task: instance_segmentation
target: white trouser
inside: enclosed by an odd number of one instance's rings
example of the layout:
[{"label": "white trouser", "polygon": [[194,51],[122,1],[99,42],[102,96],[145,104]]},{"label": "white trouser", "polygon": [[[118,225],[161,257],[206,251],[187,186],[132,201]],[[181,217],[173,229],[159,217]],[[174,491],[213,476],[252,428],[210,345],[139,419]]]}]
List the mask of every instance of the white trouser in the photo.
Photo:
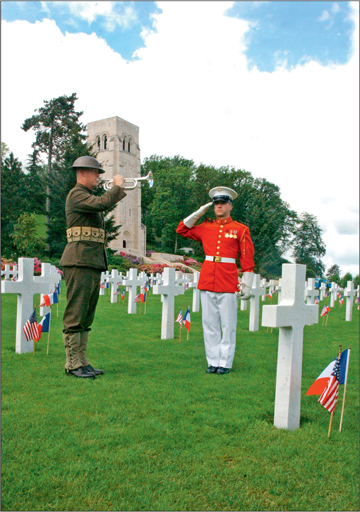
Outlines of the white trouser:
[{"label": "white trouser", "polygon": [[219,293],[201,290],[202,319],[204,335],[204,339],[207,362],[209,366],[231,368],[235,354],[236,340],[237,315],[238,299],[235,293]]}]

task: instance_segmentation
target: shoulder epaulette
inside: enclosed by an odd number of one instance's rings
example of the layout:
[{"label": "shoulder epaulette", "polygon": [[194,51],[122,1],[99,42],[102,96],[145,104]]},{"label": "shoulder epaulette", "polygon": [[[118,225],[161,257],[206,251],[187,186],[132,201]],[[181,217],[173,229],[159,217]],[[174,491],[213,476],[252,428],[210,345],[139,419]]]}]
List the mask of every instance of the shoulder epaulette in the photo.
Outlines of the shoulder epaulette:
[{"label": "shoulder epaulette", "polygon": [[244,227],[247,228],[247,226],[237,221],[233,221],[237,224],[239,224]]}]

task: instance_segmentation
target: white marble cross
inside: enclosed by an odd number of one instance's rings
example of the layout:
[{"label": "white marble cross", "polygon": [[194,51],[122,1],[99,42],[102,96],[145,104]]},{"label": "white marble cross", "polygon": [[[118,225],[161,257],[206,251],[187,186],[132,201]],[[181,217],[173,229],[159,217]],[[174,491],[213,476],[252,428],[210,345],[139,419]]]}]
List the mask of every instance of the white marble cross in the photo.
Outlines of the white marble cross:
[{"label": "white marble cross", "polygon": [[[260,274],[254,274],[251,291],[250,292],[250,304],[249,327],[249,331],[259,331],[259,311],[260,307],[259,304],[259,300],[260,296],[265,296],[265,289],[261,285],[261,281]],[[241,302],[246,302],[245,300]]]},{"label": "white marble cross", "polygon": [[13,276],[13,272],[10,268],[10,264],[5,264],[5,269],[3,270],[1,270],[1,276],[4,276],[4,278],[6,281],[10,281],[12,276]]},{"label": "white marble cross", "polygon": [[262,325],[269,327],[279,327],[279,339],[277,365],[274,424],[275,427],[293,430],[300,426],[301,387],[302,367],[303,337],[304,326],[313,324],[318,322],[318,305],[304,304],[304,289],[306,266],[298,264],[282,264],[282,292],[281,303],[277,305],[263,306]]},{"label": "white marble cross", "polygon": [[1,293],[14,293],[18,294],[17,301],[16,339],[16,353],[21,354],[33,351],[33,340],[27,341],[23,332],[23,327],[31,315],[34,309],[34,303],[33,295],[40,293],[48,293],[49,289],[49,282],[34,282],[34,258],[19,258],[18,263],[18,281],[1,281]]},{"label": "white marble cross", "polygon": [[336,283],[334,282],[331,283],[330,294],[330,306],[331,308],[334,307],[335,302],[337,298],[337,295],[340,289]]},{"label": "white marble cross", "polygon": [[123,281],[123,283],[126,287],[129,292],[128,297],[128,314],[136,314],[136,309],[137,303],[133,302],[137,294],[137,287],[140,286],[139,282],[137,278],[137,269],[131,268],[129,271],[129,275]]},{"label": "white marble cross", "polygon": [[118,289],[118,285],[122,283],[123,277],[121,272],[120,275],[117,269],[112,269],[111,274],[112,275],[106,278],[106,282],[111,284],[110,297],[110,302],[113,303],[117,303],[118,295],[117,291]]},{"label": "white marble cross", "polygon": [[273,279],[272,278],[269,282],[269,294],[273,294],[273,293],[275,289],[275,283]]},{"label": "white marble cross", "polygon": [[162,294],[162,316],[161,339],[174,339],[174,311],[175,295],[184,294],[184,287],[177,282],[175,278],[175,268],[165,267],[163,274],[163,284],[155,284],[153,287],[153,294]]},{"label": "white marble cross", "polygon": [[305,285],[305,299],[308,305],[309,304],[315,304],[315,299],[319,294],[319,290],[315,288],[315,278],[309,278],[306,284]]},{"label": "white marble cross", "polygon": [[262,296],[262,301],[265,301],[266,299],[266,290],[269,284],[269,283],[266,282],[266,278],[265,278],[261,280],[261,287],[265,289],[265,293],[263,297]]},{"label": "white marble cross", "polygon": [[320,289],[320,300],[322,301],[324,298],[327,288],[325,283],[323,282],[322,282],[319,289]]},{"label": "white marble cross", "polygon": [[200,290],[197,288],[199,280],[200,273],[198,272],[194,272],[193,275],[193,281],[189,283],[189,287],[194,289],[193,290],[192,311],[193,312],[199,312],[200,310]]},{"label": "white marble cross", "polygon": [[353,281],[347,281],[347,286],[345,290],[344,291],[344,295],[346,298],[346,315],[345,320],[347,321],[351,321],[352,319],[353,300],[355,295],[356,295],[356,291],[354,288]]}]

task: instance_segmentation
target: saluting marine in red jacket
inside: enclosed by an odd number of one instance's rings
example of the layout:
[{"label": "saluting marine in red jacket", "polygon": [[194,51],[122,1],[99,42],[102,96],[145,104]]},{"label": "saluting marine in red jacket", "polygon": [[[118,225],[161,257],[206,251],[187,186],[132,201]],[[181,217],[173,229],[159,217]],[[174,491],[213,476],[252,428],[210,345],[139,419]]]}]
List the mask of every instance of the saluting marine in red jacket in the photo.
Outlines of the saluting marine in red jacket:
[{"label": "saluting marine in red jacket", "polygon": [[[216,187],[208,193],[213,201],[205,205],[181,222],[176,231],[182,236],[194,239],[202,242],[206,257],[201,269],[198,287],[201,292],[202,318],[205,348],[208,365],[207,372],[222,374],[230,372],[235,354],[238,296],[243,300],[249,299],[253,276],[254,260],[254,249],[248,227],[232,219],[230,215],[232,207],[232,200],[237,198],[237,193],[232,189],[225,187]],[[216,221],[207,220],[201,224],[195,226],[196,221],[214,204]],[[243,288],[240,294],[236,261],[238,254],[243,275]]]}]

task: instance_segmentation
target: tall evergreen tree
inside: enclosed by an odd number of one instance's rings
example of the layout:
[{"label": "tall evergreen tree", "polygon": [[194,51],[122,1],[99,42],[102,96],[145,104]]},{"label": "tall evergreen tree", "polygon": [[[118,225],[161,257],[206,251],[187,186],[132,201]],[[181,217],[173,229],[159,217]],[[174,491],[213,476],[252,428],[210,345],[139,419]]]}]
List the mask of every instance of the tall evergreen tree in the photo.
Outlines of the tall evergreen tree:
[{"label": "tall evergreen tree", "polygon": [[49,230],[50,216],[50,187],[49,180],[51,179],[53,166],[55,161],[58,163],[63,159],[65,151],[69,141],[74,135],[81,140],[85,141],[87,136],[83,133],[86,128],[78,121],[83,112],[76,112],[74,108],[74,104],[77,98],[75,92],[70,96],[65,95],[48,101],[44,101],[44,106],[35,110],[36,114],[25,120],[21,127],[26,133],[29,129],[33,129],[35,133],[35,140],[31,146],[39,153],[47,155],[47,171],[46,204],[47,226]]},{"label": "tall evergreen tree", "polygon": [[28,210],[25,186],[25,178],[20,161],[10,152],[9,156],[2,161],[1,178],[1,185],[2,189],[1,198],[1,238],[2,254],[7,257],[12,257],[16,251],[16,247],[11,236],[14,230],[14,227],[20,215]]},{"label": "tall evergreen tree", "polygon": [[29,157],[27,164],[25,178],[25,184],[26,196],[28,207],[28,211],[31,213],[35,213],[41,215],[46,215],[46,187],[47,183],[46,178],[47,170],[39,156],[39,151],[35,149]]},{"label": "tall evergreen tree", "polygon": [[325,268],[320,258],[326,254],[326,247],[321,237],[322,231],[315,216],[305,212],[300,215],[300,217],[294,232],[294,238],[292,243],[293,247],[293,256],[296,263],[305,264],[307,267],[307,277],[322,276],[325,270]]}]

